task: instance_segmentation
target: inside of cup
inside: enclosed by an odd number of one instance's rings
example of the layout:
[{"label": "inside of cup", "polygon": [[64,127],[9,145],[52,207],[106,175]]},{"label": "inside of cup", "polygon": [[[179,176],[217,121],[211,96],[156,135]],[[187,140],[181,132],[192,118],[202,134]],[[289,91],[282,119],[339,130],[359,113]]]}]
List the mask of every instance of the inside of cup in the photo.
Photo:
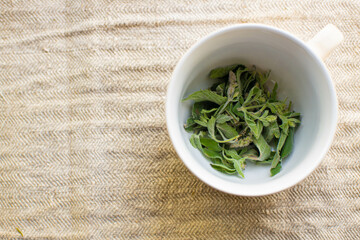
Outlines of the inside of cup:
[{"label": "inside of cup", "polygon": [[[197,161],[199,165],[215,176],[229,182],[245,184],[255,184],[273,181],[280,178],[292,178],[294,174],[309,174],[319,162],[326,151],[331,140],[336,123],[336,101],[330,80],[324,67],[304,46],[280,32],[264,28],[235,28],[220,33],[212,37],[209,37],[186,55],[181,64],[181,73],[177,76],[182,83],[178,108],[178,126],[187,149],[193,157],[192,161]],[[294,149],[290,156],[283,161],[281,172],[274,177],[270,177],[270,165],[255,165],[248,161],[244,174],[244,180],[237,176],[226,175],[211,168],[210,163],[198,150],[193,148],[189,141],[191,133],[187,133],[183,127],[186,120],[190,115],[193,102],[189,101],[181,102],[181,98],[187,96],[192,92],[210,87],[215,80],[210,80],[208,76],[210,70],[216,67],[229,65],[237,63],[249,66],[255,65],[258,69],[271,70],[270,79],[277,82],[279,86],[278,93],[281,99],[287,98],[292,101],[294,110],[301,113],[301,123],[295,132]]]}]

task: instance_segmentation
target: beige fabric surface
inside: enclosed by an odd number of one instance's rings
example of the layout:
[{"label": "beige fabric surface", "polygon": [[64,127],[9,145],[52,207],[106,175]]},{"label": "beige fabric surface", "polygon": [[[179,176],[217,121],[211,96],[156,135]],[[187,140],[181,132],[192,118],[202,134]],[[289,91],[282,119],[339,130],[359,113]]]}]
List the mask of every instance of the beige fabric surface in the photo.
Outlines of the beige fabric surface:
[{"label": "beige fabric surface", "polygon": [[[182,1],[117,1],[103,0],[83,1],[5,0],[0,3],[0,239],[20,238],[19,228],[27,239],[343,239],[360,239],[360,1],[313,0],[265,1]],[[338,128],[331,148],[319,168],[304,181],[288,190],[273,195],[253,198],[228,195],[210,188],[192,175],[177,156],[167,134],[165,123],[165,104],[167,86],[176,63],[189,47],[208,33],[228,25],[248,22],[269,24],[288,31],[306,41],[329,22],[338,25],[346,39],[325,61],[336,85],[339,104]]]}]

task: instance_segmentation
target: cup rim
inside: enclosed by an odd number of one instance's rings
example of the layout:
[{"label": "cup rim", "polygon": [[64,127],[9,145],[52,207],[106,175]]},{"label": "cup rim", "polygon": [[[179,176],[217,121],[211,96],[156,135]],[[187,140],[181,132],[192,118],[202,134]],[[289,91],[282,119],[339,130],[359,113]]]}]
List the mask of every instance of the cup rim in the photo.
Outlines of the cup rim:
[{"label": "cup rim", "polygon": [[[237,24],[222,28],[211,33],[197,41],[181,58],[177,64],[174,70],[168,87],[166,99],[166,120],[168,132],[173,145],[178,155],[187,168],[198,178],[209,186],[226,193],[243,196],[262,196],[272,194],[290,188],[303,180],[313,172],[319,165],[329,149],[335,134],[337,122],[337,108],[338,104],[334,85],[332,81],[329,73],[322,59],[312,51],[306,43],[290,33],[272,26],[261,24],[247,23],[245,24]],[[211,39],[219,35],[239,29],[248,29],[267,30],[286,38],[303,48],[318,64],[325,76],[330,92],[330,96],[333,101],[331,105],[332,111],[331,126],[325,147],[319,151],[318,158],[316,158],[311,166],[308,166],[300,171],[293,170],[295,173],[288,177],[285,183],[282,178],[274,179],[270,183],[252,184],[241,184],[227,181],[212,174],[195,161],[194,157],[188,150],[182,138],[180,130],[177,126],[178,116],[177,108],[173,108],[174,104],[178,104],[174,98],[174,93],[178,91],[175,80],[189,56],[200,46]]]}]

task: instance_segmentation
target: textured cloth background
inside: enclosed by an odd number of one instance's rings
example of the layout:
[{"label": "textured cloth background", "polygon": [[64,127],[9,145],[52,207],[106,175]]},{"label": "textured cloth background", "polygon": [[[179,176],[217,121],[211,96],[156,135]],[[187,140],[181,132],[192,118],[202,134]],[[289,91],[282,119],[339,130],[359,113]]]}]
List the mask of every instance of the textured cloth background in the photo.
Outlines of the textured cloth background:
[{"label": "textured cloth background", "polygon": [[[360,36],[360,1],[317,0],[249,1],[159,1],[155,0],[125,1],[95,0],[91,1],[6,0],[0,2],[0,239],[19,238],[18,227],[27,239],[109,239],[113,238],[124,239],[360,239]],[[337,132],[331,148],[320,167],[305,180],[291,189],[269,196],[253,198],[228,195],[208,187],[192,175],[177,156],[167,134],[164,108],[167,86],[176,63],[189,47],[208,33],[228,25],[248,22],[269,24],[293,33],[306,41],[328,23],[336,24],[345,35],[345,42],[331,54],[326,63],[336,85],[339,103],[339,118]]]}]

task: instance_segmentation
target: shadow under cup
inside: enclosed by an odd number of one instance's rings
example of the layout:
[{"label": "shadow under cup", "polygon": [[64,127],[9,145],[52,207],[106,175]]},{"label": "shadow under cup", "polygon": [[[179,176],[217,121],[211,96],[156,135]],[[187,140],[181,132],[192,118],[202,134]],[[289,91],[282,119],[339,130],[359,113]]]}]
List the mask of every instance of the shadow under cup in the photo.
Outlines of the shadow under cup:
[{"label": "shadow under cup", "polygon": [[[175,129],[169,131],[177,151],[179,155],[190,170],[206,183],[220,190],[230,193],[242,195],[263,195],[279,191],[289,187],[300,181],[314,170],[325,154],[330,144],[335,131],[337,118],[337,105],[335,92],[328,73],[322,61],[301,41],[289,34],[274,28],[259,25],[251,26],[245,26],[237,25],[217,32],[206,37],[189,50],[185,56],[181,59],[173,74],[172,84],[169,88],[167,105],[172,104],[172,110],[167,112],[176,121],[175,126],[170,126],[168,118],[168,128],[174,127]],[[237,176],[226,175],[211,168],[210,163],[199,151],[191,146],[189,139],[191,134],[186,132],[183,127],[191,112],[192,101],[181,102],[181,99],[195,91],[210,87],[215,81],[208,78],[209,71],[214,68],[237,63],[249,66],[255,65],[260,70],[271,70],[270,79],[277,82],[279,86],[278,93],[281,100],[287,97],[292,101],[294,110],[301,113],[301,124],[295,133],[294,148],[290,156],[283,161],[282,171],[274,177],[270,177],[270,165],[255,165],[248,162],[244,172],[246,179],[241,179]],[[179,135],[182,139],[173,139]]]}]

